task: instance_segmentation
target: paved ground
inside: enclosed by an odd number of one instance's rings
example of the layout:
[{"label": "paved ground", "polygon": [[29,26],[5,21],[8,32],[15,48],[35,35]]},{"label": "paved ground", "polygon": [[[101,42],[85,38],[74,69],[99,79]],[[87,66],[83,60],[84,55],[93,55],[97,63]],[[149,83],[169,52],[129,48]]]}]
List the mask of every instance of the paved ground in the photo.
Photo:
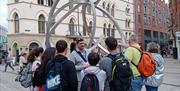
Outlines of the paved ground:
[{"label": "paved ground", "polygon": [[[166,61],[165,66],[166,70],[165,68],[165,77],[162,85],[160,86],[159,91],[180,91],[180,61],[171,59],[170,58],[166,58],[165,61]],[[20,82],[15,82],[14,80],[17,75],[17,73],[18,67],[14,67],[16,68],[16,71],[12,71],[9,67],[7,72],[3,72],[4,68],[4,66],[0,65],[0,91],[29,91],[29,90],[22,87],[21,86],[19,83]],[[142,91],[145,91],[144,87]]]}]

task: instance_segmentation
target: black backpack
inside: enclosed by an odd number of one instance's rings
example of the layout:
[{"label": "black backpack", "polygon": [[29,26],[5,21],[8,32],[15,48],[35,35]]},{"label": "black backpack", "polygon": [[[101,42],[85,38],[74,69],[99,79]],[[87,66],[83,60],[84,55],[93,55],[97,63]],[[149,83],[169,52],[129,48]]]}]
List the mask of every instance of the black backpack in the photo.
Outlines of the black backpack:
[{"label": "black backpack", "polygon": [[40,65],[36,70],[34,74],[33,81],[33,86],[35,86],[39,87],[45,84],[45,73],[44,75],[41,71],[40,73],[41,69],[40,71]]},{"label": "black backpack", "polygon": [[118,56],[110,54],[106,57],[108,57],[112,59],[112,77],[110,82],[110,86],[113,91],[128,91],[131,85],[131,80],[132,72],[130,66],[130,64],[127,58],[124,58],[126,57],[122,54],[118,55]]},{"label": "black backpack", "polygon": [[45,90],[46,91],[64,91],[63,88],[63,86],[67,86],[68,85],[67,82],[67,77],[65,76],[65,72],[64,72],[62,64],[63,65],[66,61],[67,60],[60,61],[54,60],[50,60],[52,61],[48,62],[48,64],[47,64],[45,73],[46,77],[45,75],[46,82],[45,87],[46,85]]},{"label": "black backpack", "polygon": [[80,91],[100,91],[99,88],[99,83],[98,79],[95,74],[91,73],[87,73],[83,78],[81,85]]}]

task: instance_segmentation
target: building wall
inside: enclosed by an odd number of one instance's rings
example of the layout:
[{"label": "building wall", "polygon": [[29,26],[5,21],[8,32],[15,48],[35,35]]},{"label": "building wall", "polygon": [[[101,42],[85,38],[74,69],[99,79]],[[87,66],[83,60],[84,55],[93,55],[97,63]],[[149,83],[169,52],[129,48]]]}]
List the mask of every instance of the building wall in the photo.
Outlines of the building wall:
[{"label": "building wall", "polygon": [[4,27],[0,25],[0,50],[6,50],[7,46],[7,29]]},{"label": "building wall", "polygon": [[[169,24],[168,18],[170,18],[170,16],[168,6],[169,5],[165,4],[165,1],[159,0],[136,0],[136,32],[139,38],[139,43],[143,46],[141,47],[145,48],[147,43],[149,42],[153,42],[153,41],[158,43],[163,46],[167,45],[168,43],[168,41],[164,41],[166,38],[168,32],[168,28]],[[160,38],[160,34],[163,33],[164,38]],[[146,32],[150,31],[149,32],[149,33]]]},{"label": "building wall", "polygon": [[[13,48],[13,44],[17,42],[19,46],[19,49],[22,49],[22,51],[26,51],[27,48],[28,50],[28,44],[25,42],[31,42],[32,40],[37,41],[38,41],[39,45],[43,46],[44,45],[43,40],[45,36],[45,34],[39,34],[38,31],[38,18],[41,13],[45,16],[46,23],[48,19],[48,15],[51,7],[45,5],[41,5],[37,4],[37,0],[18,0],[20,1],[16,3],[15,4],[13,0],[8,0],[8,17],[9,29],[8,33],[10,37],[9,38],[9,43],[8,47],[12,49]],[[118,24],[125,34],[127,33],[128,34],[132,33],[134,29],[134,15],[133,17],[134,11],[133,13],[134,7],[133,0],[125,1],[117,0],[119,1],[111,0],[101,0],[101,1],[98,6],[102,7],[102,3],[106,1],[106,8],[109,3],[111,5],[109,6],[115,5],[115,13],[114,17],[118,23]],[[73,18],[76,26],[77,24],[78,26],[78,13],[79,15],[79,30],[82,34],[83,30],[83,25],[81,12],[76,11],[74,12],[70,15],[56,28],[55,33],[52,38],[53,43],[55,44],[54,38],[59,39],[62,37],[67,40],[70,41],[66,35],[69,35],[69,22],[71,18]],[[99,37],[99,36],[103,35],[103,26],[105,22],[107,26],[110,24],[112,29],[114,24],[105,16],[104,17],[101,11],[96,10],[97,16],[96,15],[97,20],[96,25],[96,30],[95,37]],[[19,17],[20,28],[20,32],[19,33],[15,33],[14,24],[14,14],[17,13]],[[56,17],[56,21],[60,19],[60,17],[64,15],[69,9],[69,7],[67,7]],[[87,20],[88,24],[92,19],[93,17],[89,14],[87,12]],[[130,19],[130,27],[126,27],[125,23],[126,19]],[[61,0],[58,6],[61,6],[67,2],[69,0]],[[128,15],[126,12],[126,6],[130,7],[130,12]],[[115,32],[115,36],[116,38],[120,38],[120,36],[117,30]],[[39,35],[41,36],[37,38],[30,35],[34,35],[39,36]],[[84,36],[88,41],[88,35]],[[24,39],[21,43],[20,37]],[[75,27],[76,32],[78,29],[78,27]],[[82,7],[81,8],[80,6],[79,11],[81,11]],[[23,47],[25,48],[20,48]]]}]

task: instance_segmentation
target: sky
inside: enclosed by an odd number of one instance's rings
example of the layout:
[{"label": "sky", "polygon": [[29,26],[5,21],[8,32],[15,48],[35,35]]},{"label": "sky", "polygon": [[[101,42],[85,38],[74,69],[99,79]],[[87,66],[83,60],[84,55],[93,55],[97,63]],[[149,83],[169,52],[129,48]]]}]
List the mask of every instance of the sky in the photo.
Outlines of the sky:
[{"label": "sky", "polygon": [[[4,26],[4,27],[8,28],[7,25],[8,27],[7,20],[7,0],[0,0],[0,25]],[[166,3],[168,3],[168,0],[165,0]]]}]

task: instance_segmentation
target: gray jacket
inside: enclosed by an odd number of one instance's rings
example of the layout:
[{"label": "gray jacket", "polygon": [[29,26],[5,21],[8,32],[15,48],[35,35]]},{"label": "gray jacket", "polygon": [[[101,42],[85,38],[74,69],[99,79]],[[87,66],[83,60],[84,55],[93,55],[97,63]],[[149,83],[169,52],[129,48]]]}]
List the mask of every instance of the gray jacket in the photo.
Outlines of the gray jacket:
[{"label": "gray jacket", "polygon": [[104,70],[106,72],[107,78],[105,82],[105,86],[104,91],[110,91],[110,88],[109,83],[111,79],[112,75],[112,59],[108,58],[110,57],[105,57],[100,61],[99,65],[100,69]]},{"label": "gray jacket", "polygon": [[[80,74],[81,70],[85,69],[83,68],[85,64],[86,66],[87,64],[88,63],[84,61],[75,50],[69,55],[68,59],[74,63],[76,68],[77,72],[78,81],[80,81]],[[88,54],[89,56],[89,52],[86,48],[85,51],[86,55],[84,56],[86,56],[85,58],[87,61]]]},{"label": "gray jacket", "polygon": [[99,67],[91,66],[87,68],[86,69],[81,71],[81,82],[86,73],[94,73],[97,77],[98,78],[100,91],[104,91],[104,86],[105,82],[107,75],[106,77],[106,72],[102,70],[99,69]]},{"label": "gray jacket", "polygon": [[155,73],[151,76],[147,78],[146,77],[145,84],[146,85],[156,87],[160,86],[162,84],[164,75],[164,60],[162,56],[160,54],[156,53],[152,53],[153,56],[155,60],[156,64],[156,69]]}]

